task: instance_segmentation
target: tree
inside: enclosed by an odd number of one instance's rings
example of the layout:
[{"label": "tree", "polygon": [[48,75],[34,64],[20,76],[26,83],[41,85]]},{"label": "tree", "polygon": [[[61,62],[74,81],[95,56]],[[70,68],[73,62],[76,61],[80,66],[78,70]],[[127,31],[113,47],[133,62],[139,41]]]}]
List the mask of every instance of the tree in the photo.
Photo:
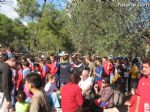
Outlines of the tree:
[{"label": "tree", "polygon": [[13,21],[4,15],[2,14],[0,14],[0,21],[1,19],[0,24],[0,36],[1,34],[0,41],[2,45],[4,42],[5,45],[9,43],[9,42],[13,40],[12,35],[11,36],[12,32],[13,24],[12,26]]},{"label": "tree", "polygon": [[71,41],[69,41],[69,33],[67,32],[66,23],[67,23],[68,17],[64,11],[62,9],[61,11],[56,9],[53,4],[49,3],[51,4],[47,4],[43,5],[42,10],[42,15],[38,20],[37,22],[35,21],[28,23],[28,29],[30,37],[30,45],[31,49],[38,50],[46,50],[46,51],[50,49],[53,52],[57,52],[60,50],[58,49],[66,50],[70,49],[72,46]]},{"label": "tree", "polygon": [[134,1],[132,2],[124,0],[120,2],[119,3],[132,4],[132,5],[127,7],[127,6],[121,7],[123,6],[119,6],[118,7],[118,2],[108,1],[100,1],[102,2],[88,0],[84,1],[78,1],[78,0],[75,2],[71,2],[68,6],[68,10],[70,17],[70,25],[72,41],[74,44],[76,48],[76,50],[79,50],[84,53],[95,53],[99,54],[103,56],[112,54],[117,55],[131,55],[140,56],[144,55],[145,49],[144,51],[144,46],[145,42],[142,38],[143,35],[140,31],[140,26],[142,25],[144,30],[147,26],[148,25],[143,22],[148,20],[148,18],[143,18],[141,22],[141,15],[145,14],[144,15],[144,16],[148,15],[148,13],[144,14],[143,9],[143,7],[136,5],[135,4],[139,1]]},{"label": "tree", "polygon": [[11,46],[18,50],[19,50],[24,47],[23,44],[25,44],[25,40],[26,40],[28,34],[27,33],[27,29],[22,23],[19,19],[13,20],[9,19],[9,18],[2,14],[0,14],[0,35],[1,35],[0,39],[0,43],[4,46]]},{"label": "tree", "polygon": [[39,17],[41,13],[40,14],[39,6],[40,6],[36,0],[17,0],[17,4],[18,8],[16,10],[21,18],[27,17],[33,21],[36,17]]},{"label": "tree", "polygon": [[[46,50],[51,50],[51,52],[57,52],[60,50],[65,50],[71,52],[75,51],[80,52],[84,54],[90,53],[91,54],[98,54],[102,56],[111,55],[109,54],[116,55],[145,56],[147,56],[150,54],[150,50],[149,21],[149,7],[143,7],[140,5],[134,5],[137,4],[144,4],[140,1],[131,1],[123,0],[118,2],[103,0],[104,1],[80,0],[75,0],[68,2],[66,9],[58,9],[54,6],[53,2],[49,3],[50,2],[45,1],[41,8],[36,0],[17,0],[17,4],[18,6],[17,10],[19,14],[21,19],[26,17],[30,18],[30,20],[27,27],[23,26],[20,20],[11,20],[4,16],[0,15],[1,22],[0,23],[1,27],[0,33],[2,37],[0,41],[4,41],[6,38],[8,45],[12,40],[12,46],[19,47],[20,49],[25,46],[29,46],[30,49],[34,51],[41,50],[48,51]],[[129,6],[122,6],[123,3],[128,4],[132,4]]]}]

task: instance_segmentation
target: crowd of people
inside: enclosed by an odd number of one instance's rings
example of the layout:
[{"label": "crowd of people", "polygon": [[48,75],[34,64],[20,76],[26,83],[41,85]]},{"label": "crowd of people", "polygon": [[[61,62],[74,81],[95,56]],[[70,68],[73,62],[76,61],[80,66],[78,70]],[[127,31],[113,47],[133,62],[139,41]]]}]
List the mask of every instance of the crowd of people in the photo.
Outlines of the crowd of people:
[{"label": "crowd of people", "polygon": [[[77,53],[69,55],[68,53],[64,51],[60,53],[57,57],[53,54],[47,57],[43,56],[42,57],[32,56],[16,56],[16,54],[8,50],[0,54],[0,112],[65,112],[118,112],[120,111],[116,108],[122,105],[128,105],[128,112],[150,112],[150,99],[149,95],[150,89],[150,58],[146,58],[142,60],[140,58],[130,59],[127,57],[105,57],[93,56],[89,55],[83,56],[81,54]],[[124,103],[122,99],[126,96],[131,96],[131,98]]]}]

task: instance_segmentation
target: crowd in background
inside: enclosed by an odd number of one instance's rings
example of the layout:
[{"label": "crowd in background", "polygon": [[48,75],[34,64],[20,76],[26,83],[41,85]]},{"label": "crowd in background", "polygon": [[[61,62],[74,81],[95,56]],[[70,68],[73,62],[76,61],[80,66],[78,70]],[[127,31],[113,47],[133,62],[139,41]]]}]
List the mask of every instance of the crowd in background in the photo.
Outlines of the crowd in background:
[{"label": "crowd in background", "polygon": [[[47,57],[43,56],[40,57],[36,56],[32,57],[28,56],[17,56],[12,52],[8,48],[5,52],[1,53],[0,74],[0,108],[1,112],[13,111],[14,112],[61,112],[59,111],[68,112],[96,112],[111,111],[110,109],[115,109],[112,111],[116,112],[119,110],[116,107],[123,105],[123,100],[124,96],[131,95],[131,99],[125,102],[125,105],[128,105],[128,111],[132,112],[150,112],[150,99],[146,95],[150,90],[150,80],[142,82],[141,79],[143,79],[144,74],[142,60],[139,58],[130,59],[127,57],[105,57],[93,56],[89,55],[83,56],[79,53],[75,53],[70,55],[64,51],[57,56],[53,54]],[[146,107],[147,111],[143,111],[145,103],[149,106]],[[141,89],[143,85],[147,85],[146,89]],[[150,63],[148,59],[145,63],[148,63],[150,69]],[[143,100],[143,90],[145,95]],[[142,106],[140,106],[140,102],[143,102]],[[140,107],[141,111],[138,111],[139,107]],[[148,74],[150,77],[150,70]],[[139,105],[135,103],[138,101]]]}]

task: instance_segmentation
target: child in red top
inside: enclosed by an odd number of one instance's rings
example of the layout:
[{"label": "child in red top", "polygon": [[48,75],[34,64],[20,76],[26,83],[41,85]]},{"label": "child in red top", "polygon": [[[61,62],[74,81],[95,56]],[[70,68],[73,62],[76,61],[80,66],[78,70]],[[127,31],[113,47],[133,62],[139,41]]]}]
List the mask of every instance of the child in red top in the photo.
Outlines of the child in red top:
[{"label": "child in red top", "polygon": [[125,104],[126,105],[128,106],[128,112],[135,112],[136,103],[137,95],[135,93],[135,88],[132,88],[131,91],[131,95],[132,93],[130,100],[126,101]]},{"label": "child in red top", "polygon": [[22,64],[20,63],[18,63],[17,67],[17,71],[16,84],[16,90],[19,91],[23,89],[23,71]]},{"label": "child in red top", "polygon": [[50,57],[50,63],[47,63],[47,65],[49,68],[49,73],[53,75],[56,75],[58,68],[58,63],[56,62],[54,54],[51,54]]}]

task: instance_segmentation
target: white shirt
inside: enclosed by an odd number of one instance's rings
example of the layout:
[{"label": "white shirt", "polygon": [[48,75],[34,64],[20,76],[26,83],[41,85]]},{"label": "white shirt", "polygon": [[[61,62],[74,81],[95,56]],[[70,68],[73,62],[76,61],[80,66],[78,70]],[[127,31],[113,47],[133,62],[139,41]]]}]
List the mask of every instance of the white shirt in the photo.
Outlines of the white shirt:
[{"label": "white shirt", "polygon": [[47,95],[52,94],[54,91],[55,93],[57,89],[56,84],[57,83],[48,83],[46,84],[44,89]]},{"label": "white shirt", "polygon": [[81,80],[78,85],[79,85],[79,86],[82,90],[83,91],[87,89],[91,86],[92,86],[92,81],[90,77],[89,77],[85,80],[81,79]]}]

